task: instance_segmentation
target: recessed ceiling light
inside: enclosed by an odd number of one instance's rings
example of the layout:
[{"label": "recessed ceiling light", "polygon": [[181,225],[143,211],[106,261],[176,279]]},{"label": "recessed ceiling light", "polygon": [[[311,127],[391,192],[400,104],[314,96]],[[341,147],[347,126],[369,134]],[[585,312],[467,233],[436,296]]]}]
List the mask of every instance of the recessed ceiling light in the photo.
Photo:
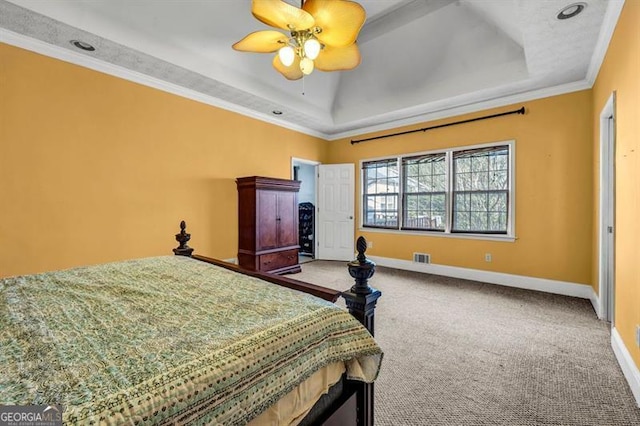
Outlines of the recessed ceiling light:
[{"label": "recessed ceiling light", "polygon": [[573,17],[577,15],[583,11],[587,4],[583,2],[577,2],[579,3],[574,3],[567,6],[562,9],[557,15],[557,19],[562,20],[568,19]]},{"label": "recessed ceiling light", "polygon": [[95,46],[94,48],[91,44],[78,40],[70,40],[70,43],[76,47],[83,50],[88,51],[95,51]]},{"label": "recessed ceiling light", "polygon": [[283,113],[283,112],[278,110],[274,110],[271,112],[275,115],[282,115]]}]

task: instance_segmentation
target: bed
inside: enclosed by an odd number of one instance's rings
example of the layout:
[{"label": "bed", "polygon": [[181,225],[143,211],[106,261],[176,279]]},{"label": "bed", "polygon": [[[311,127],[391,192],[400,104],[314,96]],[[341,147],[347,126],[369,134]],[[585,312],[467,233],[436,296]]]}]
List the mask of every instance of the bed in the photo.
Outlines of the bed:
[{"label": "bed", "polygon": [[[367,285],[375,266],[365,258],[366,241],[358,240],[359,258],[349,264],[349,271],[357,283],[346,293],[279,276],[243,270],[232,264],[193,254],[183,221],[174,255],[132,260],[0,280],[0,405],[63,405],[63,422],[70,424],[328,424],[373,425],[373,384],[381,365],[382,351],[373,339],[374,309],[380,292]],[[349,312],[333,304],[341,294],[345,298]]]}]

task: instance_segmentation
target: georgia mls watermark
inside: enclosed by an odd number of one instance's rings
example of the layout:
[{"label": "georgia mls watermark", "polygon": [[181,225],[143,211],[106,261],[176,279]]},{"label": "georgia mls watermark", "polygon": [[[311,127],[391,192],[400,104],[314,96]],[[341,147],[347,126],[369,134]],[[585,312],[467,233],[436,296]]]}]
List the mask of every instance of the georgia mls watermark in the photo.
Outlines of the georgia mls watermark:
[{"label": "georgia mls watermark", "polygon": [[28,406],[0,406],[0,426],[62,426],[62,415],[63,409],[61,406],[39,405],[30,405]]}]

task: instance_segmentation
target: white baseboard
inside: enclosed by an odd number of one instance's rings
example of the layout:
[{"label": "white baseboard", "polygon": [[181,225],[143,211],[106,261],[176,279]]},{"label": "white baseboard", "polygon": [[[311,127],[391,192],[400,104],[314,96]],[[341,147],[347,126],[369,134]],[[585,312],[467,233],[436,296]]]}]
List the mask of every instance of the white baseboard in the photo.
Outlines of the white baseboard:
[{"label": "white baseboard", "polygon": [[600,298],[598,294],[597,295],[595,291],[592,287],[592,293],[590,299],[591,302],[593,307],[596,314],[599,319],[603,319],[601,313],[602,312],[601,307],[602,309]]},{"label": "white baseboard", "polygon": [[640,372],[629,352],[616,328],[614,327],[611,332],[611,344],[615,355],[633,394],[637,404],[640,408]]},{"label": "white baseboard", "polygon": [[435,264],[423,264],[405,260],[372,256],[368,257],[381,266],[400,269],[471,280],[513,287],[576,297],[590,300],[597,314],[599,305],[599,299],[590,285],[525,276],[488,271]]}]

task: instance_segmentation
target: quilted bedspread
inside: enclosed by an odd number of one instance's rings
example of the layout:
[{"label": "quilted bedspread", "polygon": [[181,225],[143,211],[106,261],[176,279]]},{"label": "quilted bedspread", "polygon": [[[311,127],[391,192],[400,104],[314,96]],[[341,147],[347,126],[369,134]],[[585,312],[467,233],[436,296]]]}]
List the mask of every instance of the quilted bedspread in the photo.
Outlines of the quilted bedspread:
[{"label": "quilted bedspread", "polygon": [[33,275],[0,279],[0,405],[59,404],[64,406],[63,420],[68,424],[129,423],[184,423],[243,424],[255,417],[319,368],[335,361],[345,361],[350,378],[371,382],[376,378],[382,357],[381,350],[365,329],[343,309],[317,298],[185,257],[169,256],[135,260]]}]

